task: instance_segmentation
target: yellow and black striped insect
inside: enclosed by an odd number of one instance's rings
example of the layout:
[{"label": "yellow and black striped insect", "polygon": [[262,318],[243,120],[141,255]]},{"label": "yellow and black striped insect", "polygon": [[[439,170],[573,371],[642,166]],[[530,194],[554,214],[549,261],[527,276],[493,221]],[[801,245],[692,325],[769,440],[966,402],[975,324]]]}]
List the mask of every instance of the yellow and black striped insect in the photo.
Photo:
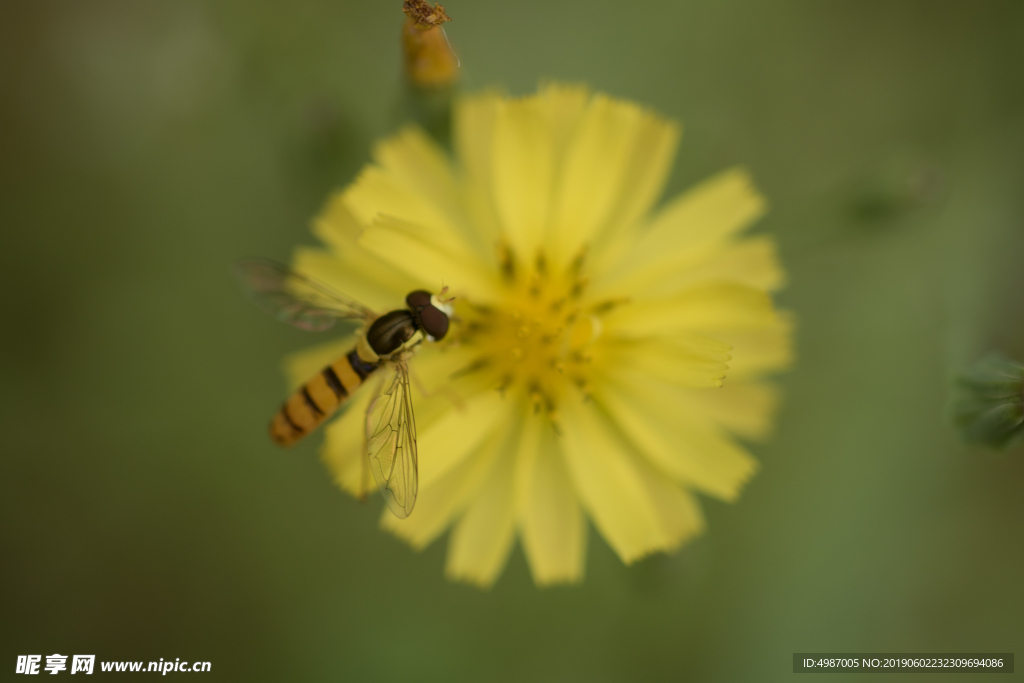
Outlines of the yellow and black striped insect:
[{"label": "yellow and black striped insect", "polygon": [[408,362],[417,346],[424,341],[438,341],[447,334],[451,312],[450,303],[420,289],[406,295],[406,308],[378,315],[365,306],[333,291],[329,287],[274,262],[265,260],[243,260],[236,265],[235,271],[243,288],[261,308],[283,322],[307,331],[327,330],[338,320],[359,320],[363,326],[355,347],[305,383],[286,400],[270,424],[270,436],[278,445],[291,446],[318,427],[373,375],[383,368],[391,367],[391,376],[378,381],[366,413],[366,461],[389,507],[396,516],[403,518],[410,514],[415,503],[418,485],[418,462],[415,419],[411,398]]}]

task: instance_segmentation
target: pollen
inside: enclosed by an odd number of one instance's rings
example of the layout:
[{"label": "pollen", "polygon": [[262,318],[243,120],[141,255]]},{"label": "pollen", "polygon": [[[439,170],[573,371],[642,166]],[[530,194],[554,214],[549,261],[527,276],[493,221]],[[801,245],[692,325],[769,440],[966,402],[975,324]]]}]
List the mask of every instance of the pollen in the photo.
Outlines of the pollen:
[{"label": "pollen", "polygon": [[[474,367],[486,367],[496,373],[502,392],[523,395],[537,412],[544,412],[555,422],[558,403],[568,385],[587,387],[593,359],[593,346],[600,334],[601,326],[597,316],[586,313],[583,305],[586,283],[575,268],[553,273],[540,255],[530,269],[508,262],[505,298],[499,305],[469,308],[462,342],[480,353]],[[502,259],[512,259],[507,249],[501,248]]]}]

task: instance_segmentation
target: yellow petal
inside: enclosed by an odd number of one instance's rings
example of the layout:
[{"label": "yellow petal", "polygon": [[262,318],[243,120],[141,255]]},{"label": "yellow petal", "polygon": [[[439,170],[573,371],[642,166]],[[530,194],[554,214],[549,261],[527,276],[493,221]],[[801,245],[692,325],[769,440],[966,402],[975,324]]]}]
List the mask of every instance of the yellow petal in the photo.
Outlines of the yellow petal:
[{"label": "yellow petal", "polygon": [[[734,379],[748,378],[766,372],[780,370],[788,366],[792,358],[792,317],[774,309],[769,295],[757,289],[741,285],[724,283],[694,287],[671,297],[641,301],[613,309],[603,319],[611,335],[659,338],[671,338],[684,333],[697,333],[720,341],[732,348],[726,377]],[[662,362],[647,358],[627,358],[624,362],[637,364]]]},{"label": "yellow petal", "polygon": [[771,433],[772,425],[780,400],[779,391],[775,385],[765,382],[737,382],[730,378],[721,389],[710,391],[697,389],[680,391],[678,408],[681,413],[703,416],[740,437],[751,440],[762,440]]},{"label": "yellow petal", "polygon": [[463,249],[470,250],[479,243],[472,237],[472,230],[462,206],[462,200],[455,182],[450,163],[441,150],[419,129],[411,128],[380,143],[375,150],[377,164],[365,167],[355,182],[343,192],[343,202],[361,226],[368,226],[383,216],[418,225],[434,240],[457,245]]},{"label": "yellow petal", "polygon": [[[494,388],[494,381],[482,373],[452,379],[451,374],[468,365],[470,356],[465,348],[456,346],[445,348],[438,344],[428,344],[420,348],[408,364],[410,374],[416,422],[420,438],[427,434],[441,421],[453,419],[453,415],[465,414],[476,401],[477,396]],[[423,449],[421,445],[421,467]]]},{"label": "yellow petal", "polygon": [[365,226],[360,224],[346,204],[345,199],[346,190],[340,190],[331,194],[323,207],[313,221],[313,232],[326,244],[339,247],[342,258],[346,255],[350,248],[356,245],[356,241]]},{"label": "yellow petal", "polygon": [[490,588],[504,567],[515,540],[514,487],[515,461],[511,447],[507,443],[499,447],[496,460],[487,477],[477,488],[475,497],[469,504],[460,520],[455,524],[449,542],[445,573],[450,579],[471,583],[483,588]]},{"label": "yellow petal", "polygon": [[492,170],[493,145],[495,122],[504,97],[499,92],[487,91],[460,98],[453,110],[453,122],[452,129],[454,149],[466,176],[480,178],[489,178]]},{"label": "yellow petal", "polygon": [[581,247],[606,234],[613,227],[622,229],[633,225],[650,207],[661,191],[678,139],[678,127],[633,104],[596,94],[591,100],[573,135],[558,182],[558,191],[549,241],[556,262],[566,263],[576,256]]},{"label": "yellow petal", "polygon": [[640,474],[661,526],[663,534],[669,544],[665,550],[674,550],[704,531],[704,520],[699,504],[694,496],[681,488],[678,483],[671,480],[662,472],[643,460],[639,459],[634,462]]},{"label": "yellow petal", "polygon": [[725,329],[764,329],[777,324],[779,317],[773,306],[770,296],[763,291],[737,284],[721,283],[691,288],[670,297],[639,301],[613,309],[603,319],[608,328],[632,336],[662,335],[674,332],[697,332],[718,338],[710,332]]},{"label": "yellow petal", "polygon": [[[465,213],[460,194],[460,190],[451,163],[446,153],[419,128],[409,128],[398,135],[379,144],[374,151],[374,155],[379,164],[386,170],[397,184],[436,210],[438,214],[437,221],[440,228],[453,230],[466,244],[490,248],[477,240],[477,234]],[[416,220],[421,222],[423,213],[416,215]]]},{"label": "yellow petal", "polygon": [[[409,365],[413,386],[418,392],[417,397],[440,393],[457,402],[480,390],[477,386],[482,380],[471,375],[464,375],[465,380],[453,380],[452,376],[463,370],[472,363],[476,356],[473,350],[463,345],[450,344],[446,341],[441,343],[425,343],[418,348],[413,359]],[[457,391],[457,396],[452,395],[451,390]]]},{"label": "yellow petal", "polygon": [[687,288],[702,284],[726,282],[743,285],[765,291],[776,291],[785,284],[785,274],[779,262],[775,240],[769,236],[758,236],[723,245],[721,251],[710,254],[708,260],[690,269],[682,269],[669,274],[648,286],[643,292],[644,296],[659,296],[671,294]]},{"label": "yellow petal", "polygon": [[546,419],[531,412],[525,419],[516,456],[516,510],[523,546],[535,583],[541,585],[580,581],[583,576],[585,560],[586,526],[580,506],[573,489],[572,481],[550,424]]},{"label": "yellow petal", "polygon": [[432,238],[428,231],[415,224],[388,217],[381,217],[363,233],[359,241],[361,246],[389,264],[392,270],[402,271],[416,279],[422,287],[434,292],[440,291],[443,286],[449,286],[454,294],[464,296],[468,293],[476,300],[485,301],[495,298],[498,290],[497,273],[486,268],[483,262],[470,252]]},{"label": "yellow petal", "polygon": [[461,408],[452,407],[439,419],[419,434],[418,449],[421,455],[419,462],[419,478],[422,486],[428,486],[458,464],[466,457],[477,449],[484,440],[497,426],[512,418],[509,403],[496,391],[490,390],[466,397]]},{"label": "yellow petal", "polygon": [[550,216],[556,158],[552,144],[553,122],[536,96],[517,100],[504,101],[497,110],[495,115],[492,167],[492,191],[501,230],[520,259],[532,261],[545,233]]},{"label": "yellow petal", "polygon": [[452,135],[457,157],[466,175],[472,177],[489,177],[494,153],[495,123],[504,98],[498,91],[484,91],[479,93],[464,96],[458,100],[452,113]]},{"label": "yellow petal", "polygon": [[479,495],[479,488],[492,469],[503,440],[507,435],[507,431],[503,429],[493,432],[487,440],[459,465],[449,470],[428,485],[421,485],[415,508],[408,518],[399,519],[385,508],[381,520],[381,527],[407,542],[417,550],[424,548],[445,531],[453,519],[466,508],[469,503]]},{"label": "yellow petal", "polygon": [[643,476],[637,469],[620,437],[609,428],[608,416],[600,412],[593,402],[585,404],[579,396],[572,392],[562,402],[564,425],[561,444],[574,485],[583,505],[597,528],[623,561],[630,563],[649,553],[673,547],[673,540],[666,536],[657,511],[652,502]]},{"label": "yellow petal", "polygon": [[776,318],[765,325],[756,327],[747,327],[739,325],[722,327],[717,329],[709,329],[707,333],[730,344],[733,349],[726,382],[744,380],[770,372],[775,372],[788,368],[793,358],[792,332],[793,318],[785,312],[779,312]]},{"label": "yellow petal", "polygon": [[[637,291],[671,274],[701,262],[725,240],[746,228],[765,212],[765,201],[753,186],[748,173],[742,169],[732,169],[706,181],[669,203],[654,219],[649,229],[633,249],[629,250],[613,268],[612,261],[602,263],[597,270],[608,274],[595,279],[595,290],[599,296],[609,289]],[[609,255],[617,258],[617,252]]]},{"label": "yellow petal", "polygon": [[330,198],[321,212],[314,221],[312,232],[329,247],[327,252],[301,247],[296,250],[297,259],[310,259],[308,267],[321,268],[337,290],[361,302],[375,310],[387,310],[419,284],[360,246],[357,241],[366,227],[358,222],[346,205],[344,192],[337,192]]},{"label": "yellow petal", "polygon": [[600,359],[603,365],[660,379],[687,387],[720,387],[728,372],[731,347],[723,342],[693,334],[678,333],[671,336],[655,336],[639,339],[608,340],[603,346]]},{"label": "yellow petal", "polygon": [[406,293],[422,286],[419,282],[395,270],[364,250],[359,249],[361,259],[342,259],[337,254],[316,248],[300,247],[293,250],[292,269],[325,285],[336,292],[358,302],[379,313],[390,311],[403,305]]},{"label": "yellow petal", "polygon": [[492,192],[493,182],[493,150],[495,122],[503,98],[497,93],[486,92],[481,94],[460,98],[453,111],[453,142],[462,169],[461,182],[466,209],[481,243],[494,246],[499,240],[500,228]]},{"label": "yellow petal", "polygon": [[552,137],[550,141],[557,167],[564,165],[566,155],[592,96],[588,88],[580,85],[548,84],[541,87],[536,96],[540,106],[551,123]]},{"label": "yellow petal", "polygon": [[724,171],[706,180],[677,198],[669,202],[655,218],[641,245],[640,251],[680,250],[728,237],[743,229],[763,214],[766,208],[765,199],[755,188],[748,170],[738,167]]},{"label": "yellow petal", "polygon": [[730,439],[708,419],[680,410],[679,390],[646,376],[618,372],[609,374],[601,385],[602,390],[597,398],[621,430],[649,461],[674,479],[726,501],[734,500],[747,480],[756,472],[757,463],[744,449]]}]

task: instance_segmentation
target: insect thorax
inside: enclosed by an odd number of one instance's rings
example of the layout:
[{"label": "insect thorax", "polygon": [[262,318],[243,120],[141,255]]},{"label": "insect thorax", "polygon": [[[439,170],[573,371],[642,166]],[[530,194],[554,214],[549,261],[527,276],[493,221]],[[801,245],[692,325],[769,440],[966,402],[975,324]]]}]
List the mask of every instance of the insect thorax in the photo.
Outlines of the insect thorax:
[{"label": "insect thorax", "polygon": [[366,339],[369,346],[378,356],[383,358],[389,356],[411,340],[417,332],[417,327],[414,315],[408,310],[394,310],[376,319],[371,325],[366,334]]}]

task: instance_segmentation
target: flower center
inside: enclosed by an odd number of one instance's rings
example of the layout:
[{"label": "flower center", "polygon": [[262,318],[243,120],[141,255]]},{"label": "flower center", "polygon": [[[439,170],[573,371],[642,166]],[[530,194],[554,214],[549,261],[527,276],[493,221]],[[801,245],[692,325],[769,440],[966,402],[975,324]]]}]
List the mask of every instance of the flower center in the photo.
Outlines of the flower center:
[{"label": "flower center", "polygon": [[587,283],[573,267],[562,273],[550,273],[540,257],[534,267],[526,273],[507,268],[507,295],[502,303],[492,307],[474,307],[467,317],[463,342],[479,350],[479,365],[496,372],[500,390],[518,393],[556,420],[558,401],[571,382],[586,392],[591,361],[590,347],[600,334],[600,321],[583,308],[581,300]]}]

